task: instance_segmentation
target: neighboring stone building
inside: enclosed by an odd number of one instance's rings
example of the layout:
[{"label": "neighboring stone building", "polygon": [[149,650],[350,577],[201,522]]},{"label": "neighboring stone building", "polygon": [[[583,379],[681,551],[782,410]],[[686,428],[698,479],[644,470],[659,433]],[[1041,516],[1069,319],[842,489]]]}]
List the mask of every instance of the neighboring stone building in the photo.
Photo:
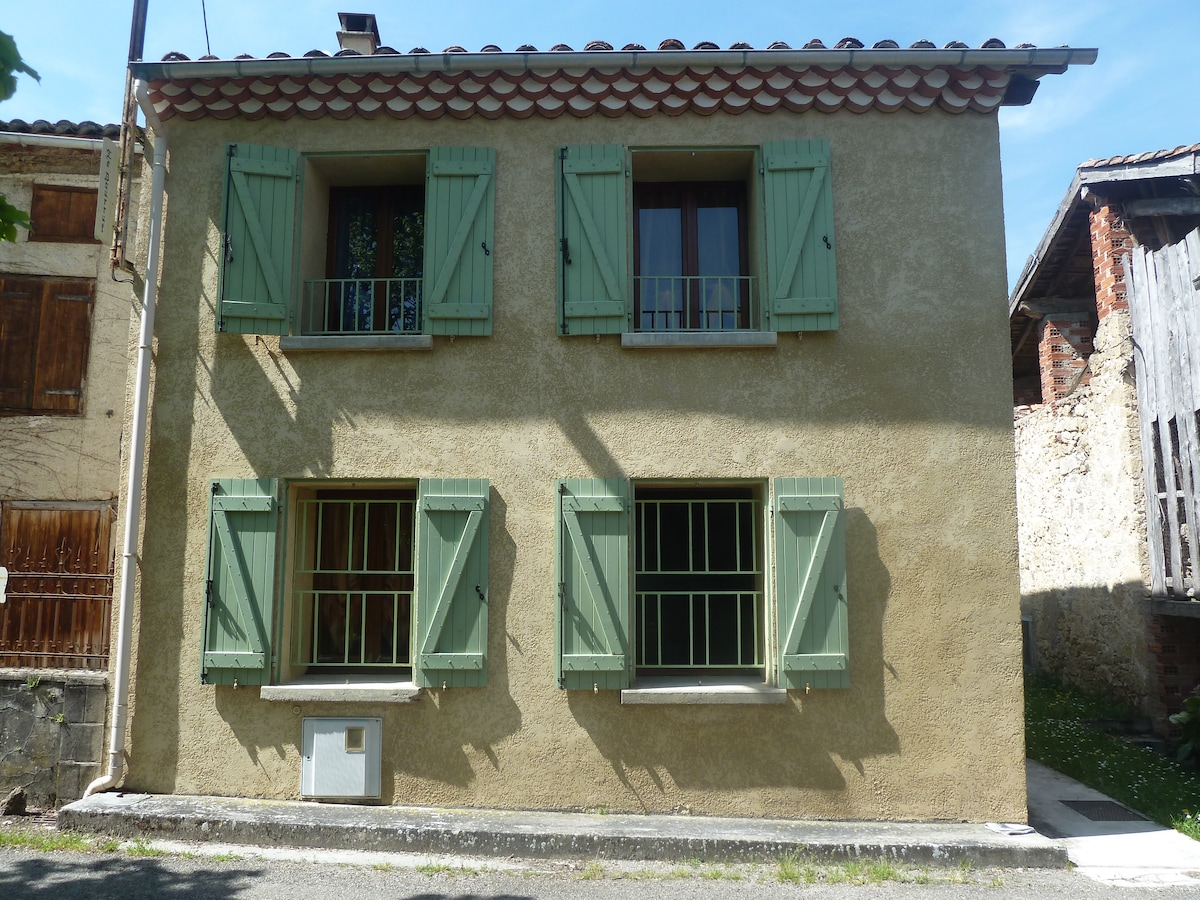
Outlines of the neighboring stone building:
[{"label": "neighboring stone building", "polygon": [[94,237],[102,141],[119,135],[115,125],[0,122],[0,191],[11,204],[31,214],[31,228],[18,230],[17,243],[0,243],[0,583],[0,772],[0,795],[21,787],[37,806],[75,799],[98,773],[107,694],[118,464],[124,414],[132,290],[130,274],[109,275],[109,247]]},{"label": "neighboring stone building", "polygon": [[1192,602],[1200,576],[1190,535],[1195,533],[1199,453],[1196,412],[1200,405],[1200,332],[1195,315],[1200,283],[1200,171],[1198,146],[1090,162],[1081,165],[1056,215],[1010,298],[1014,374],[1022,605],[1032,627],[1031,644],[1037,665],[1071,682],[1130,705],[1153,719],[1157,731],[1168,733],[1167,717],[1200,682],[1200,603]]},{"label": "neighboring stone building", "polygon": [[841,43],[837,48],[608,47],[396,53],[379,45],[372,17],[346,17],[343,39],[368,53],[133,64],[152,123],[147,148],[167,155],[158,305],[129,720],[123,790],[263,797],[354,798],[408,804],[863,819],[1020,820],[1025,814],[1023,719],[997,108],[1030,101],[1038,77],[1095,60],[1095,50]]}]

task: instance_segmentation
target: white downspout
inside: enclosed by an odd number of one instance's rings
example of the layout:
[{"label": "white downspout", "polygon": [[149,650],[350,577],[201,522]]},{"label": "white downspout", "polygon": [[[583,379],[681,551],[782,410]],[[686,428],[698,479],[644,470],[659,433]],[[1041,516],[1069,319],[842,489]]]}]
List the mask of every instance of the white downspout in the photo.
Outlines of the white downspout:
[{"label": "white downspout", "polygon": [[124,515],[124,536],[121,570],[116,656],[107,772],[87,786],[84,797],[112,788],[122,776],[130,675],[131,637],[145,444],[148,418],[148,400],[159,262],[167,145],[166,132],[152,105],[144,82],[138,79],[133,91],[149,125],[155,134],[151,194],[147,240],[148,250],[142,304],[142,320],[137,355],[128,473],[122,504]]}]

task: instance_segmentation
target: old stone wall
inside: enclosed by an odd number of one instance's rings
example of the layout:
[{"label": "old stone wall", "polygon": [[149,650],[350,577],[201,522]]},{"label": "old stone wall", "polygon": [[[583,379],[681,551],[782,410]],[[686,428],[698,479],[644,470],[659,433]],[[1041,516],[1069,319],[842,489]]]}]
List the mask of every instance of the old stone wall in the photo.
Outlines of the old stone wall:
[{"label": "old stone wall", "polygon": [[100,774],[107,700],[107,675],[103,673],[25,669],[0,669],[0,799],[16,788],[23,789],[31,806],[48,809],[80,798],[89,783]]},{"label": "old stone wall", "polygon": [[1154,664],[1148,648],[1148,620],[1145,601],[1147,572],[1142,469],[1129,313],[1113,308],[1101,319],[1088,365],[1090,379],[1056,402],[1034,407],[1017,407],[1015,427],[1022,613],[1032,618],[1035,664],[1068,681],[1150,713]]}]

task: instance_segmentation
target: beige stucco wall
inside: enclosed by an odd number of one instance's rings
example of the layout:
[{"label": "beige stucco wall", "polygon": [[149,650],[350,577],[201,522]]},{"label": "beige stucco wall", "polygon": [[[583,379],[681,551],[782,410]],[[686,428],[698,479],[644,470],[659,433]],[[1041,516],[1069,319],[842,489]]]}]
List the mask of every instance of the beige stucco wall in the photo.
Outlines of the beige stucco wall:
[{"label": "beige stucco wall", "polygon": [[[999,156],[994,116],[873,114],[530,120],[170,122],[169,201],[160,302],[127,789],[297,798],[302,716],[369,715],[384,719],[384,803],[629,810],[835,818],[1021,820],[1025,814],[1016,545]],[[586,476],[760,478],[782,475],[843,475],[847,509],[851,688],[791,695],[785,706],[623,707],[616,692],[566,693],[554,687],[554,478]],[[491,479],[488,687],[427,692],[411,704],[276,703],[259,700],[258,688],[204,687],[198,681],[208,480],[215,476],[484,477]],[[832,148],[842,329],[826,334],[784,334],[772,350],[622,351],[618,336],[562,338],[556,334],[556,147],[570,143],[751,145],[786,138],[829,138]],[[291,146],[303,151],[421,148],[445,143],[496,147],[494,336],[436,340],[432,352],[283,353],[276,338],[213,333],[224,147],[228,140]]]},{"label": "beige stucco wall", "polygon": [[[96,282],[91,338],[83,391],[81,414],[48,416],[13,415],[0,417],[0,499],[55,501],[80,500],[110,500],[117,496],[118,464],[124,406],[132,293],[130,284],[112,281],[108,264],[108,248],[98,244],[29,242],[28,231],[19,228],[16,243],[0,242],[0,273],[15,275],[41,275],[94,278]],[[34,183],[96,187],[100,161],[99,142],[80,141],[81,149],[0,144],[0,190],[15,207],[29,212]],[[119,276],[129,281],[129,273]]]},{"label": "beige stucco wall", "polygon": [[1142,464],[1129,311],[1117,309],[1100,322],[1089,363],[1090,381],[1056,404],[1019,410],[1015,425],[1022,609],[1032,620],[1036,664],[1070,682],[1148,713],[1155,667],[1148,643],[1148,572]]}]

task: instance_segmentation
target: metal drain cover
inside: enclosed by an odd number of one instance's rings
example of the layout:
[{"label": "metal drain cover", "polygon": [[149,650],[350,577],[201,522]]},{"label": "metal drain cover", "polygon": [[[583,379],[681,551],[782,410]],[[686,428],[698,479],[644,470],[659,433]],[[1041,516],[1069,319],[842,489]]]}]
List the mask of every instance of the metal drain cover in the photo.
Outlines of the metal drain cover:
[{"label": "metal drain cover", "polygon": [[1061,800],[1060,803],[1090,820],[1098,822],[1140,821],[1147,821],[1144,817],[1111,800]]}]

